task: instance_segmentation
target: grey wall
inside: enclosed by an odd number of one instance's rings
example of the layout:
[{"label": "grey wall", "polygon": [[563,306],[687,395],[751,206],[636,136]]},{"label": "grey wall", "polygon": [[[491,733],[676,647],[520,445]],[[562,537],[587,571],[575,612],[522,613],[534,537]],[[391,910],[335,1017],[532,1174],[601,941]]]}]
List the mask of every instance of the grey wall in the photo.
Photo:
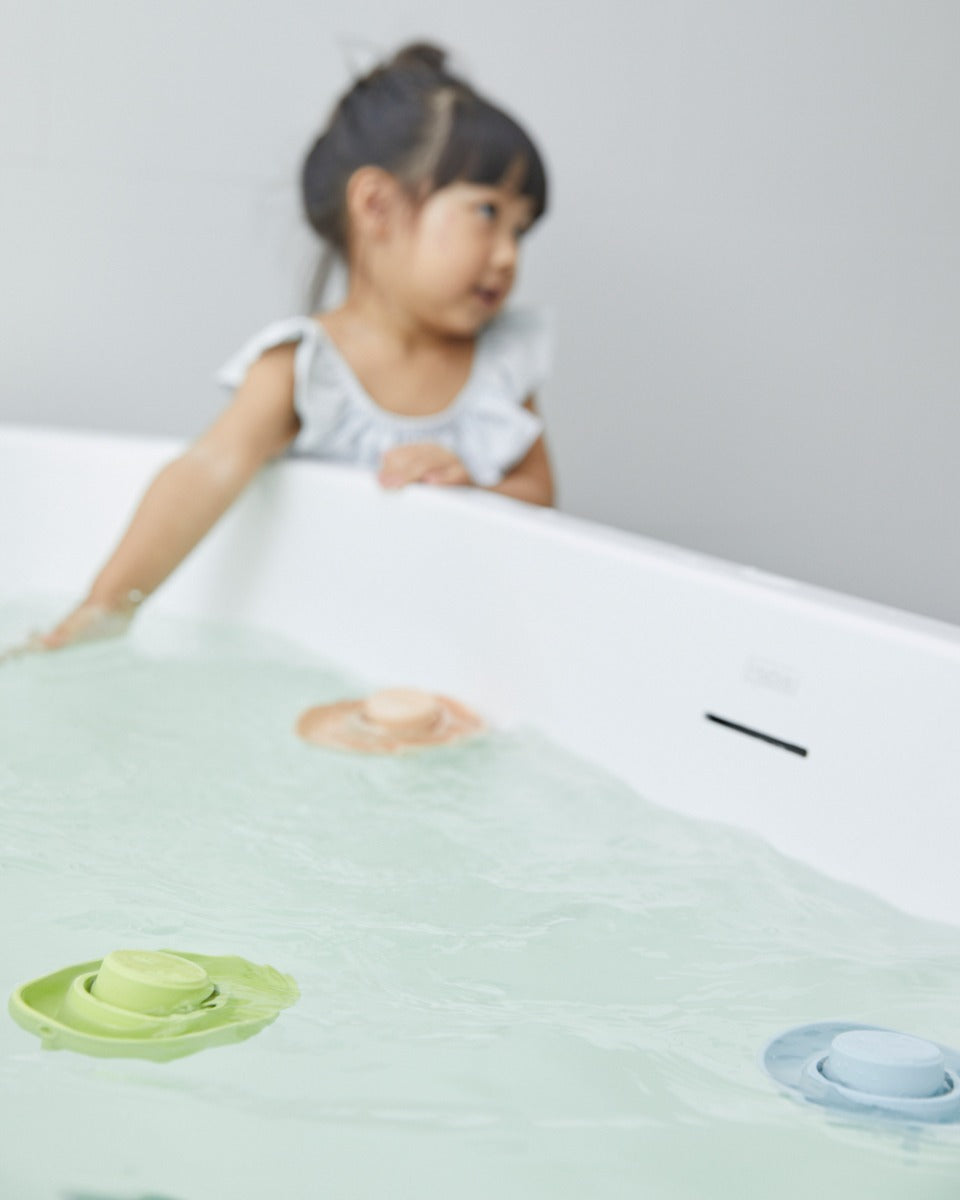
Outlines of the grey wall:
[{"label": "grey wall", "polygon": [[348,62],[424,34],[455,47],[472,78],[524,118],[545,146],[554,176],[554,212],[529,243],[520,298],[554,305],[560,336],[556,375],[542,398],[566,510],[801,579],[960,622],[960,560],[955,552],[960,373],[960,71],[960,5],[953,0],[705,0],[545,5],[506,0],[457,7],[438,0],[354,0],[348,7],[284,0],[253,4],[218,0],[36,0],[28,6],[5,0],[0,15],[0,420],[193,435],[211,419],[223,399],[209,380],[214,367],[263,322],[302,309],[313,246],[299,225],[295,181],[299,156],[348,77]]}]

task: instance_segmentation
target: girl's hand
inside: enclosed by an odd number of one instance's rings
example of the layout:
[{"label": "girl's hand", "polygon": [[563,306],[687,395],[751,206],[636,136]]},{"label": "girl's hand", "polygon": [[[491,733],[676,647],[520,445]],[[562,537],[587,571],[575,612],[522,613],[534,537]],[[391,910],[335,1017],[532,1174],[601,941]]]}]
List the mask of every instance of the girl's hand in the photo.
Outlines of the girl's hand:
[{"label": "girl's hand", "polygon": [[473,481],[466,467],[456,454],[442,446],[432,443],[418,443],[393,448],[383,456],[377,478],[383,487],[393,489],[417,482],[426,484],[444,486],[470,486]]},{"label": "girl's hand", "polygon": [[0,663],[29,654],[59,649],[77,643],[105,639],[122,635],[127,630],[135,612],[135,605],[118,608],[85,601],[72,612],[52,630],[46,633],[33,632],[22,642],[0,651]]},{"label": "girl's hand", "polygon": [[47,650],[58,649],[75,643],[106,639],[124,634],[129,626],[136,610],[136,604],[131,602],[118,607],[87,601],[80,605],[52,630],[45,634],[34,634],[26,645],[27,649]]}]

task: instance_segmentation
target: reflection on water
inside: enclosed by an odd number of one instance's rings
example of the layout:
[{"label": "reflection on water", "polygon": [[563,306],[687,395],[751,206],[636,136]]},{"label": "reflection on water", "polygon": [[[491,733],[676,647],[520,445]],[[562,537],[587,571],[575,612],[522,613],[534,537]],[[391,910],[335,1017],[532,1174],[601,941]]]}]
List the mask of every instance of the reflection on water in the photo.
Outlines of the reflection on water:
[{"label": "reflection on water", "polygon": [[[363,684],[288,644],[246,631],[172,623],[147,614],[132,639],[6,663],[0,670],[0,888],[3,984],[8,992],[28,978],[126,946],[245,956],[294,975],[303,998],[253,1041],[161,1066],[46,1052],[8,1020],[0,1033],[5,1165],[12,1178],[49,1185],[51,1193],[166,1191],[185,1200],[200,1196],[569,1197],[721,1197],[745,1195],[745,1172],[774,1180],[765,1196],[954,1196],[960,1130],[878,1126],[801,1105],[777,1091],[756,1064],[763,1042],[784,1027],[830,1017],[877,1023],[957,1045],[960,933],[900,914],[874,898],[823,879],[742,833],[673,816],[529,730],[495,732],[472,742],[395,760],[354,757],[305,746],[291,732],[301,708],[361,691]],[[0,609],[0,645],[23,631],[24,612]],[[113,1134],[127,1130],[119,1157]]]}]

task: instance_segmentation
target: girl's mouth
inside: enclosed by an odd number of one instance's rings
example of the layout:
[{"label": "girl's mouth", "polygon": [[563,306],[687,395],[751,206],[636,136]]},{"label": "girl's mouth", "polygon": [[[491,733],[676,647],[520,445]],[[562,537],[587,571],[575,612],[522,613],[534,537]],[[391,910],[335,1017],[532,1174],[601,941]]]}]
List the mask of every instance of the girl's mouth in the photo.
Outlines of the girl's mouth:
[{"label": "girl's mouth", "polygon": [[500,302],[503,296],[503,292],[499,289],[478,288],[474,289],[475,294],[486,307],[496,307]]}]

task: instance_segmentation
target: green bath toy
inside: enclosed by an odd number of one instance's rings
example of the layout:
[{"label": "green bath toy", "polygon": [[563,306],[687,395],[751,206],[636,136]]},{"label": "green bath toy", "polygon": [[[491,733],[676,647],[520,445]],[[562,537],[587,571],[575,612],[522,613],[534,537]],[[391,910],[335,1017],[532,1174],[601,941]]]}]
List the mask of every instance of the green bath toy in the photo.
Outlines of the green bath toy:
[{"label": "green bath toy", "polygon": [[72,966],[20,986],[10,998],[9,1009],[14,1020],[29,1032],[39,1035],[45,1048],[68,1049],[92,1055],[134,1057],[164,1061],[217,1045],[243,1040],[271,1023],[282,1009],[295,1003],[300,994],[293,979],[268,966],[258,966],[238,957],[214,957],[169,951],[118,950],[101,960]]}]

